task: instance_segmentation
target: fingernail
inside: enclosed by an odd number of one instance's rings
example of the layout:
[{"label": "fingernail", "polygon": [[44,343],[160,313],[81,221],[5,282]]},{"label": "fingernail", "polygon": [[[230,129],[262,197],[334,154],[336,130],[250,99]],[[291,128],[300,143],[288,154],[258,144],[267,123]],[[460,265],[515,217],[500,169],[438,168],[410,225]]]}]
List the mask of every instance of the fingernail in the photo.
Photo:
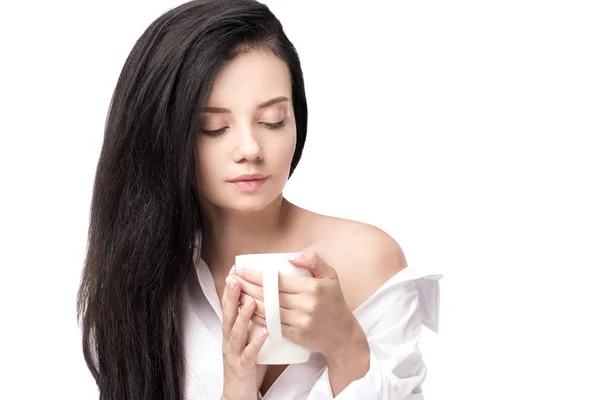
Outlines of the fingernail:
[{"label": "fingernail", "polygon": [[252,297],[248,297],[245,301],[243,307],[247,309],[248,308],[250,307],[253,302],[253,298]]},{"label": "fingernail", "polygon": [[226,283],[232,288],[234,288],[236,283],[234,278],[232,276],[228,276],[226,279]]},{"label": "fingernail", "polygon": [[235,269],[235,265],[233,265],[229,272],[229,276],[230,275],[233,273]]},{"label": "fingernail", "polygon": [[236,266],[238,265],[234,266],[235,268],[236,274],[240,276],[244,275],[243,274],[243,266]]},{"label": "fingernail", "polygon": [[263,337],[263,338],[267,336],[268,333],[265,327],[262,328],[261,337]]},{"label": "fingernail", "polygon": [[300,259],[301,254],[292,254],[294,255],[290,255],[286,256],[286,260],[287,259],[290,261],[292,261]]}]

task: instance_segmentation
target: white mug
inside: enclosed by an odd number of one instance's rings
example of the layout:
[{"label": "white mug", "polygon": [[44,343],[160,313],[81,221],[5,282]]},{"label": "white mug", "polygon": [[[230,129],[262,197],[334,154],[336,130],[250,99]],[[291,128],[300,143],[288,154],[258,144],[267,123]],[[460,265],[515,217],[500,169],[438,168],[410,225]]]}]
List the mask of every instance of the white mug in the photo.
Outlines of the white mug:
[{"label": "white mug", "polygon": [[[260,351],[257,360],[257,364],[293,364],[306,362],[309,358],[311,352],[282,336],[280,316],[279,293],[279,274],[291,276],[313,276],[309,270],[293,266],[285,257],[298,254],[296,253],[263,253],[261,254],[252,254],[236,255],[235,260],[235,265],[244,269],[251,269],[261,271],[263,275],[263,292],[268,336]],[[250,321],[248,342],[261,333],[262,327]]]}]

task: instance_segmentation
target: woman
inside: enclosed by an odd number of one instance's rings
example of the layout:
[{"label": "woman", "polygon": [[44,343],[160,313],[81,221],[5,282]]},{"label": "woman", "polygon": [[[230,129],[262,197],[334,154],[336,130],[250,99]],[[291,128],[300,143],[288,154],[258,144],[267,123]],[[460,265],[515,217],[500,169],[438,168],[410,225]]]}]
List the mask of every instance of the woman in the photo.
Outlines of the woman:
[{"label": "woman", "polygon": [[[307,108],[299,56],[268,7],[251,0],[190,1],[166,13],[153,22],[136,43],[123,68],[113,94],[94,186],[87,256],[78,298],[78,317],[82,320],[84,356],[100,390],[100,399],[266,399],[422,399],[421,386],[426,370],[417,346],[423,314],[418,307],[432,280],[421,279],[408,267],[402,249],[390,236],[374,226],[310,212],[286,200],[281,192],[300,160],[307,133]],[[256,357],[267,336],[247,342],[249,320],[265,326],[260,277],[232,266],[236,254],[300,251],[302,256],[291,263],[310,270],[313,276],[294,288],[281,276],[280,291],[282,330],[285,337],[313,351],[308,362],[289,366],[256,365]],[[432,285],[428,293],[435,294],[437,286]]]}]

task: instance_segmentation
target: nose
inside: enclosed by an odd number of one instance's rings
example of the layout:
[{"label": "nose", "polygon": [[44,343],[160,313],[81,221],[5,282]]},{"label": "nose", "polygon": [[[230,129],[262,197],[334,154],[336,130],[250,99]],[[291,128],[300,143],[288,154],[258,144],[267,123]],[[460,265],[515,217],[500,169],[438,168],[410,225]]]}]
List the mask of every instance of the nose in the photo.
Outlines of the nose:
[{"label": "nose", "polygon": [[258,160],[262,159],[262,149],[253,131],[250,127],[244,127],[240,133],[240,138],[238,141],[234,154],[234,159],[237,163],[243,160],[251,161]]}]

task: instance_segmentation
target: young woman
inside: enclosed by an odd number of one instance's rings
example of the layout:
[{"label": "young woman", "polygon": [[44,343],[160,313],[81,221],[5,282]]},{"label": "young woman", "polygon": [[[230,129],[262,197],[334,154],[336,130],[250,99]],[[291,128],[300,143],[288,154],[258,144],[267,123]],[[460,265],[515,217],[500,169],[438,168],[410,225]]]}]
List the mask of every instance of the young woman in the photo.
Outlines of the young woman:
[{"label": "young woman", "polygon": [[[93,192],[88,250],[78,298],[78,316],[82,322],[85,360],[99,387],[101,400],[251,399],[419,399],[426,369],[417,346],[422,322],[436,309],[437,277],[420,277],[408,266],[401,248],[389,235],[374,226],[312,212],[287,201],[281,193],[300,160],[307,133],[307,108],[300,59],[277,19],[264,4],[249,0],[189,1],[157,18],[138,40],[125,63],[112,98]],[[280,278],[280,306],[283,336],[311,350],[309,362],[290,365],[256,365],[256,357],[267,336],[248,340],[248,321],[265,326],[261,276],[232,267],[236,254],[296,252],[303,254],[291,263],[310,270],[314,277],[301,279]]]}]

